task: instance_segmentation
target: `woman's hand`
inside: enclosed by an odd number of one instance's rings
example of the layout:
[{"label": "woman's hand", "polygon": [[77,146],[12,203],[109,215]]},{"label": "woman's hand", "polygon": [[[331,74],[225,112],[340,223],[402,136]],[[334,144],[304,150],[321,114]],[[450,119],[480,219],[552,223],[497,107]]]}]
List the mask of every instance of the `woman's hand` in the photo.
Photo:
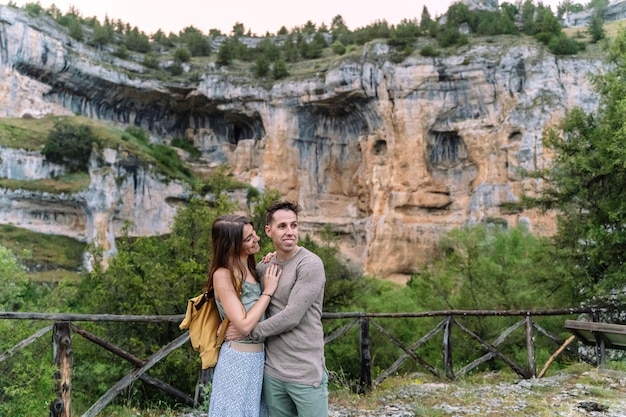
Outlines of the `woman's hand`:
[{"label": "woman's hand", "polygon": [[282,269],[276,264],[271,264],[266,270],[263,279],[263,292],[273,296],[277,288],[279,279],[282,273]]},{"label": "woman's hand", "polygon": [[[225,333],[225,336],[224,341],[241,340],[244,338],[242,334],[237,329],[233,324],[234,323],[229,323]],[[223,324],[224,323],[220,324],[220,329]],[[219,329],[218,331],[218,336],[219,334]]]},{"label": "woman's hand", "polygon": [[262,258],[262,262],[267,264],[268,263],[270,262],[272,258],[273,258],[276,256],[276,252],[271,252],[267,254]]}]

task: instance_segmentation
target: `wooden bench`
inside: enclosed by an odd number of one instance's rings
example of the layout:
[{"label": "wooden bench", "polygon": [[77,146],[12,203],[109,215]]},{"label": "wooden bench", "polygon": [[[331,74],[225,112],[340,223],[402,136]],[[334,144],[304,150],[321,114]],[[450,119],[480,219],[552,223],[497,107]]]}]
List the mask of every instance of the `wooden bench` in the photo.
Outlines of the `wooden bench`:
[{"label": "wooden bench", "polygon": [[626,350],[626,325],[570,320],[566,320],[564,327],[572,333],[583,343],[590,346],[596,346],[597,365],[605,364],[605,349],[611,349]]}]

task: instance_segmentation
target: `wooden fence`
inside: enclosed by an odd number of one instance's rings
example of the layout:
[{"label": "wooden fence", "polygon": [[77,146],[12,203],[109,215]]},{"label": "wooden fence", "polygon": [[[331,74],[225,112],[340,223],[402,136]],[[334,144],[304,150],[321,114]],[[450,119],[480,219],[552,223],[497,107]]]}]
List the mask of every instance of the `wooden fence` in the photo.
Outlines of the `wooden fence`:
[{"label": "wooden fence", "polygon": [[[565,350],[590,363],[596,363],[595,359],[579,355],[578,351],[568,346],[572,339],[564,340],[550,333],[537,323],[536,318],[544,316],[561,316],[565,318],[587,314],[595,321],[601,312],[614,311],[618,307],[586,307],[549,310],[456,310],[409,313],[323,313],[323,320],[347,319],[348,323],[324,337],[327,344],[343,336],[358,325],[359,330],[360,374],[357,391],[363,393],[397,371],[407,360],[412,359],[429,372],[438,377],[454,379],[464,375],[491,360],[501,360],[522,378],[541,377],[558,354]],[[131,363],[134,368],[112,387],[85,412],[81,417],[95,417],[121,392],[138,379],[158,389],[182,403],[194,407],[198,405],[198,386],[194,398],[172,386],[148,375],[148,370],[176,349],[184,345],[190,339],[187,331],[146,359],[137,357],[76,325],[79,322],[180,323],[185,315],[159,316],[70,314],[52,313],[0,312],[0,319],[27,320],[37,320],[53,322],[0,355],[0,362],[4,361],[14,353],[25,348],[39,338],[52,331],[53,362],[58,366],[57,385],[57,397],[50,405],[50,416],[55,417],[70,417],[73,355],[72,346],[72,333],[77,334]],[[378,322],[382,319],[417,319],[428,318],[442,318],[434,328],[408,346]],[[370,334],[372,327],[380,332],[404,353],[388,368],[383,370],[372,381],[372,350]],[[486,341],[462,323],[462,317],[519,317],[518,321],[507,328],[494,341]],[[468,364],[455,370],[453,354],[453,328],[457,328],[477,344],[480,356]],[[527,364],[521,365],[498,348],[516,330],[522,328],[525,332]],[[438,333],[442,334],[443,369],[439,369],[419,355],[418,349]],[[553,342],[558,349],[538,374],[535,359],[535,339],[537,335],[543,335]]]}]

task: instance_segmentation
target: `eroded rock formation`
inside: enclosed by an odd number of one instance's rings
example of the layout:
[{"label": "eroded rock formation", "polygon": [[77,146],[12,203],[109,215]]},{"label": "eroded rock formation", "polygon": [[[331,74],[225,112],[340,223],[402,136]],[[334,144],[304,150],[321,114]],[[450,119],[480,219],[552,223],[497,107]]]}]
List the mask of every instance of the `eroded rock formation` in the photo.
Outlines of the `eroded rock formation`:
[{"label": "eroded rock formation", "polygon": [[[230,163],[236,178],[262,189],[278,189],[284,197],[299,201],[304,209],[301,220],[303,232],[315,235],[327,223],[340,233],[342,254],[365,273],[381,276],[412,273],[433,253],[435,242],[448,229],[495,220],[512,226],[523,224],[538,234],[554,233],[554,219],[531,212],[510,210],[524,187],[531,188],[536,185],[521,178],[520,169],[533,169],[549,162],[541,143],[543,129],[555,125],[569,108],[578,106],[590,112],[598,105],[587,75],[602,71],[602,62],[573,57],[557,58],[531,39],[510,37],[461,48],[454,55],[435,58],[412,56],[399,64],[391,63],[385,43],[369,43],[359,56],[349,56],[305,79],[287,79],[266,89],[252,79],[230,76],[227,71],[206,72],[197,85],[173,85],[141,77],[142,67],[73,42],[44,18],[30,19],[16,11],[0,5],[0,116],[11,116],[79,113],[88,117],[140,126],[150,132],[153,140],[166,142],[176,136],[190,140],[203,154],[195,169],[208,171],[223,163]],[[18,196],[19,192],[2,190],[0,202],[0,220],[30,227],[23,217],[7,214],[16,203],[40,204],[42,209],[67,206],[67,220],[47,222],[50,231],[93,240],[106,235],[111,242],[122,220],[132,221],[138,234],[163,233],[167,228],[176,208],[166,202],[184,197],[185,191],[180,185],[168,186],[144,172],[130,177],[112,158],[105,166],[92,166],[92,187],[80,196],[69,196],[55,206],[42,195]],[[4,157],[0,173],[8,173]]]}]

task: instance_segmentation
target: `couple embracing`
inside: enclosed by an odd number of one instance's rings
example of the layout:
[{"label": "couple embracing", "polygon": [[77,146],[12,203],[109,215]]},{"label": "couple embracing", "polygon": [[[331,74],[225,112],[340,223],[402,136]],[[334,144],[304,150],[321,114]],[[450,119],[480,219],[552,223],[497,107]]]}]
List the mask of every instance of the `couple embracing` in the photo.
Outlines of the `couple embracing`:
[{"label": "couple embracing", "polygon": [[328,376],[325,365],[323,328],[321,320],[325,280],[324,266],[320,258],[305,248],[298,246],[298,215],[300,209],[296,202],[280,201],[271,205],[266,212],[265,234],[272,240],[276,252],[256,265],[255,256],[259,251],[259,240],[251,221],[242,216],[228,215],[217,217],[212,228],[212,256],[207,286],[214,289],[220,316],[229,318],[230,322],[215,370],[208,417],[328,417]]}]

